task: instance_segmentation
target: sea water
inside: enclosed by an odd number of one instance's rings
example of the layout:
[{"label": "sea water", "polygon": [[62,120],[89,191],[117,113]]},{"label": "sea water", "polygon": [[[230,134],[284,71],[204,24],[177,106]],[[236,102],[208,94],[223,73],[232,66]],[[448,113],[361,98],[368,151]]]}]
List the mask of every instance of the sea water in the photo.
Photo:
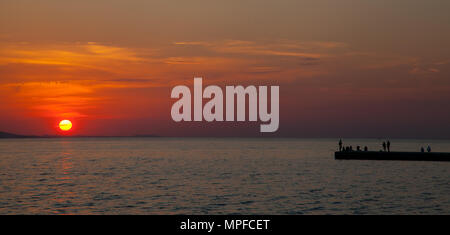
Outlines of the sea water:
[{"label": "sea water", "polygon": [[[338,139],[205,138],[60,138],[0,139],[0,214],[450,214],[450,162],[374,161],[350,161],[334,160],[334,152],[337,148]],[[391,139],[391,150],[396,151],[417,151],[423,146],[431,145],[433,151],[450,152],[450,140],[399,140]],[[368,146],[370,150],[380,150],[382,139],[344,139],[344,144]]]}]

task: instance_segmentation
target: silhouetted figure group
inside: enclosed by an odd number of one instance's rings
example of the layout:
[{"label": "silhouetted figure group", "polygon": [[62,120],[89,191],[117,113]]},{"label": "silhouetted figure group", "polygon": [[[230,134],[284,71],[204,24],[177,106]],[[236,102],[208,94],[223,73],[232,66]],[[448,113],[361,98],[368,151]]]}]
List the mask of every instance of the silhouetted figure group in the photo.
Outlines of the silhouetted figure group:
[{"label": "silhouetted figure group", "polygon": [[[427,148],[427,152],[431,152],[431,148],[428,144]],[[424,152],[424,147],[422,146],[421,148],[421,152]]]},{"label": "silhouetted figure group", "polygon": [[[339,151],[353,151],[353,150],[352,146],[343,146],[343,143],[341,138],[338,143],[339,147]],[[381,151],[390,152],[390,150],[391,144],[389,140],[382,142],[382,146],[383,150]],[[368,151],[368,147],[366,146],[364,146],[363,150],[362,150],[360,146],[357,146],[356,149],[356,151],[364,151],[366,152]]]},{"label": "silhouetted figure group", "polygon": [[[353,151],[353,150],[352,146],[344,146],[341,138],[338,143],[339,149],[339,151],[343,151],[347,152],[349,151]],[[382,146],[383,150],[381,151],[390,152],[390,150],[391,144],[389,140],[382,142]],[[366,146],[364,146],[363,150],[362,150],[360,146],[357,146],[356,149],[356,151],[364,151],[366,152],[368,151],[368,147]]]},{"label": "silhouetted figure group", "polygon": [[[353,147],[351,146],[343,146],[343,143],[341,138],[338,143],[339,147],[339,151],[342,152],[349,152],[353,151]],[[360,146],[356,146],[356,151],[362,151]],[[366,146],[364,146],[364,151],[368,151],[368,147]]]},{"label": "silhouetted figure group", "polygon": [[[352,146],[344,146],[341,138],[338,143],[340,153],[341,152],[349,152],[354,151]],[[387,141],[383,141],[381,145],[382,145],[382,150],[380,150],[380,152],[382,151],[386,152],[390,152],[390,150],[391,144],[389,140],[385,140]],[[368,151],[368,147],[366,146],[364,146],[363,151],[360,146],[356,146],[356,151],[362,151],[366,152]],[[426,149],[426,150],[429,154],[431,152],[431,148],[429,144]],[[420,149],[420,150],[423,154],[425,151],[424,147],[422,146]]]}]

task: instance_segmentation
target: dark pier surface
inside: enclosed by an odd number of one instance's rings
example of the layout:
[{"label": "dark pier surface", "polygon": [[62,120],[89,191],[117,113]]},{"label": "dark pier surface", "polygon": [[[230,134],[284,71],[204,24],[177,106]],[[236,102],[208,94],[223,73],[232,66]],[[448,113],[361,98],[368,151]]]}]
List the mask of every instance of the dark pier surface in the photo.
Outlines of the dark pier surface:
[{"label": "dark pier surface", "polygon": [[341,152],[335,152],[335,159],[338,160],[386,160],[407,161],[450,161],[450,153],[438,152],[398,152],[364,151],[343,151]]}]

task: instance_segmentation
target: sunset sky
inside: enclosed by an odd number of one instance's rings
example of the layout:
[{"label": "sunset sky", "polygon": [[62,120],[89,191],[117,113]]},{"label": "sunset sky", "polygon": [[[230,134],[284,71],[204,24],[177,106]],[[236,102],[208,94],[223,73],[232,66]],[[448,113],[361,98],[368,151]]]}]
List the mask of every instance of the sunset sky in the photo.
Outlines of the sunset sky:
[{"label": "sunset sky", "polygon": [[[59,120],[70,119],[74,125],[70,135],[134,135],[153,134],[165,136],[267,136],[302,137],[369,137],[450,138],[450,0],[355,0],[267,1],[263,0],[191,1],[170,1],[108,0],[102,1],[0,0],[0,131],[32,135],[59,134],[58,126]],[[280,85],[280,127],[277,133],[262,135],[259,131],[259,123],[176,123],[171,119],[170,110],[174,100],[170,99],[170,90],[177,85],[193,86],[193,76],[202,76],[205,85]]]}]

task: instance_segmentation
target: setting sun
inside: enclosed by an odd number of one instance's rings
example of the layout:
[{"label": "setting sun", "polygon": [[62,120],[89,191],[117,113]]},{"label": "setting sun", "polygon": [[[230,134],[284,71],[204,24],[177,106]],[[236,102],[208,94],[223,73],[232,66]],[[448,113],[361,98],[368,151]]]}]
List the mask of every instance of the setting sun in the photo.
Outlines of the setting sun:
[{"label": "setting sun", "polygon": [[59,128],[63,131],[67,131],[71,129],[72,128],[72,124],[71,121],[67,120],[62,120],[59,124]]}]

